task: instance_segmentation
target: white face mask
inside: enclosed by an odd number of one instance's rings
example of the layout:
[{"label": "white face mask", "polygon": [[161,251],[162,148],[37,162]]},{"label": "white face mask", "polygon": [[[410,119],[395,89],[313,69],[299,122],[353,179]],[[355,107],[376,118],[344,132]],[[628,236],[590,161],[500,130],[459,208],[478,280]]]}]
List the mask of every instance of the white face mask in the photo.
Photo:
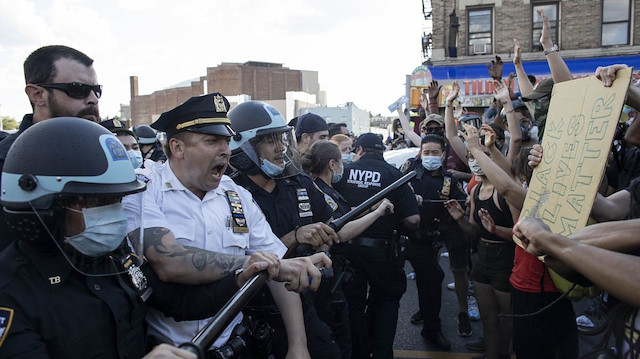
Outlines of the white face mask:
[{"label": "white face mask", "polygon": [[127,151],[128,156],[134,168],[139,168],[142,166],[143,160],[142,154],[140,150],[134,150],[132,149]]},{"label": "white face mask", "polygon": [[69,210],[82,213],[85,225],[85,230],[79,234],[66,238],[65,242],[83,254],[92,257],[98,257],[106,255],[116,249],[123,241],[127,233],[127,219],[121,203],[116,203],[108,205],[88,208],[84,208],[80,211],[67,207]]},{"label": "white face mask", "polygon": [[477,160],[473,159],[475,160],[469,160],[468,163],[470,169],[474,174],[479,175],[483,175],[485,174],[483,170],[478,163]]}]

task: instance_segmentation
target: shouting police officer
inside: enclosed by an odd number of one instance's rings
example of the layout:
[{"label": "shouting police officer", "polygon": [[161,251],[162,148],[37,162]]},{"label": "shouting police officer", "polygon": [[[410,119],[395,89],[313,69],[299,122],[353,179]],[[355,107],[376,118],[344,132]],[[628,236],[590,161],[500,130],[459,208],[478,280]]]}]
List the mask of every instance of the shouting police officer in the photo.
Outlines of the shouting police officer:
[{"label": "shouting police officer", "polygon": [[[395,209],[394,214],[380,218],[358,237],[352,240],[346,255],[354,269],[352,281],[344,289],[348,302],[353,344],[353,358],[367,358],[373,350],[373,358],[393,358],[392,348],[397,324],[399,302],[406,289],[406,278],[403,267],[403,261],[399,260],[399,251],[393,231],[401,228],[407,231],[417,231],[420,221],[420,217],[416,198],[408,185],[403,185],[389,195]],[[385,161],[382,155],[385,148],[380,137],[372,133],[365,133],[359,137],[355,144],[360,160],[345,165],[343,178],[334,186],[354,208],[401,177],[400,171]],[[372,318],[373,346],[372,351],[367,340],[370,338],[366,315]],[[367,299],[367,285],[370,289]]]}]

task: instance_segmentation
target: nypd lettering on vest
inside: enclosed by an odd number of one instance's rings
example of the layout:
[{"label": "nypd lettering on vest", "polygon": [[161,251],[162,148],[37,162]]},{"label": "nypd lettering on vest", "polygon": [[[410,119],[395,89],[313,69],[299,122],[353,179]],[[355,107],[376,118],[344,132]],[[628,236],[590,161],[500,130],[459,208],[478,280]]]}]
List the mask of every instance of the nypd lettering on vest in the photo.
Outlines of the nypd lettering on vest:
[{"label": "nypd lettering on vest", "polygon": [[368,170],[354,169],[350,169],[347,181],[347,183],[356,185],[360,188],[377,187],[381,187],[381,176],[380,172]]}]

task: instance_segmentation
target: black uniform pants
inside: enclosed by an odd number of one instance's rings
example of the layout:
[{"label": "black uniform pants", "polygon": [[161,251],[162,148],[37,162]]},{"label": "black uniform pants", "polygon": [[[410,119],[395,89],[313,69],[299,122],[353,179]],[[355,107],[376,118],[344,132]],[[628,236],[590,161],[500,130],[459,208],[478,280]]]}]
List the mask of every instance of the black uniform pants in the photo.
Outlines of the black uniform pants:
[{"label": "black uniform pants", "polygon": [[406,289],[406,278],[404,270],[399,264],[390,262],[384,249],[354,245],[350,245],[347,252],[347,257],[351,264],[354,271],[352,280],[343,287],[348,303],[353,350],[353,359],[371,358],[370,354],[373,353],[373,359],[393,358],[393,344],[397,325],[399,302]]},{"label": "black uniform pants", "polygon": [[[352,355],[352,346],[350,325],[346,298],[342,289],[343,284],[338,285],[334,293],[329,292],[334,284],[335,276],[326,282],[324,280],[317,292],[314,293],[314,305],[320,319],[330,327],[334,339],[340,349],[342,359],[351,359]],[[334,266],[334,270],[338,273],[343,270]],[[335,265],[335,256],[332,259]]]},{"label": "black uniform pants", "polygon": [[442,288],[442,284],[444,277],[444,273],[439,263],[439,251],[433,246],[431,241],[427,239],[423,239],[418,243],[412,243],[407,250],[407,258],[410,262],[414,270],[416,275],[415,279],[418,292],[419,306],[420,312],[423,319],[423,333],[438,332],[441,328],[441,323],[439,315],[441,308]]}]

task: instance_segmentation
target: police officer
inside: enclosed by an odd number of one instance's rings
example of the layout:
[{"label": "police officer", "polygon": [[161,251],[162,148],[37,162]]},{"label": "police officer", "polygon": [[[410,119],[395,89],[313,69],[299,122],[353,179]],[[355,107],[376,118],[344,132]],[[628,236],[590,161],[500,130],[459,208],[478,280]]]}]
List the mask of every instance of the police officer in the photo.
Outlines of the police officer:
[{"label": "police officer", "polygon": [[[444,273],[439,263],[439,252],[442,240],[446,243],[449,254],[451,268],[454,275],[466,280],[468,244],[465,234],[443,206],[444,202],[451,199],[459,200],[463,206],[466,197],[460,184],[443,166],[446,156],[444,138],[435,134],[426,134],[421,141],[420,159],[410,159],[400,169],[405,172],[414,170],[418,173],[411,181],[415,194],[421,196],[420,217],[421,215],[420,230],[412,235],[407,252],[407,258],[415,269],[420,311],[412,316],[412,323],[423,323],[422,336],[439,349],[450,350],[451,344],[442,333],[439,315],[441,306],[442,284]],[[460,336],[471,336],[472,330],[467,310],[466,293],[463,293],[464,302],[459,304],[458,329]]]},{"label": "police officer", "polygon": [[321,117],[312,113],[307,113],[298,117],[295,123],[295,129],[296,139],[298,143],[299,153],[304,155],[314,143],[320,140],[329,140],[329,131],[327,122]]},{"label": "police officer", "polygon": [[130,160],[135,168],[138,168],[142,166],[143,159],[138,142],[138,138],[135,133],[127,128],[122,122],[117,119],[111,119],[109,120],[101,121],[100,124],[115,134],[120,141],[124,145]]},{"label": "police officer", "polygon": [[[143,191],[146,184],[137,180],[123,145],[109,131],[95,123],[77,118],[58,118],[27,129],[15,142],[6,159],[3,174],[1,201],[15,241],[0,254],[0,358],[81,358],[94,357],[117,358],[142,358],[145,352],[144,313],[148,304],[179,320],[212,316],[244,282],[260,268],[256,265],[250,266],[236,278],[231,274],[215,284],[204,286],[170,285],[159,281],[153,271],[127,246],[134,238],[126,239],[126,219],[120,200],[123,195]],[[162,353],[174,352],[171,357],[196,358],[188,353],[163,347]],[[156,352],[144,358],[154,357],[161,354]]]},{"label": "police officer", "polygon": [[[389,195],[395,209],[394,215],[380,218],[358,237],[353,239],[346,255],[354,269],[353,279],[344,289],[348,302],[353,344],[353,358],[368,358],[372,351],[374,358],[393,358],[392,348],[397,324],[399,302],[406,289],[406,280],[402,260],[398,260],[399,253],[393,232],[402,228],[407,231],[417,231],[420,221],[420,217],[416,198],[408,185],[404,185]],[[345,166],[343,178],[333,186],[342,194],[353,208],[401,177],[400,171],[385,161],[382,155],[384,146],[380,137],[372,133],[367,133],[360,136],[355,144],[356,152],[361,159]],[[370,332],[366,315],[371,317],[373,349],[369,344]]]},{"label": "police officer", "polygon": [[[129,231],[141,227],[147,232],[153,232],[152,227],[169,229],[180,245],[242,257],[260,251],[275,254],[275,262],[286,253],[286,248],[271,231],[269,225],[247,191],[238,186],[224,174],[229,157],[230,120],[226,117],[229,104],[225,97],[217,92],[189,99],[179,106],[162,114],[151,126],[167,133],[166,153],[169,161],[155,164],[137,172],[148,184],[148,189],[142,197],[128,196],[124,202],[129,222]],[[300,297],[295,293],[288,292],[282,282],[270,281],[267,285],[284,317],[289,341],[289,355],[295,357],[308,357]],[[181,343],[190,340],[206,325],[207,321],[176,321],[153,309],[147,316],[150,334],[160,342]],[[242,318],[239,314],[214,344],[215,348],[222,346]],[[283,271],[290,261],[281,261]],[[140,219],[141,211],[145,215]],[[304,279],[308,282],[305,271]]]},{"label": "police officer", "polygon": [[134,126],[133,131],[137,136],[141,149],[143,160],[151,160],[157,162],[162,162],[166,161],[166,156],[163,151],[162,147],[157,139],[155,131],[150,126],[144,125],[137,125],[139,126]]},{"label": "police officer", "polygon": [[[264,213],[274,232],[295,255],[309,255],[322,245],[330,245],[339,240],[337,234],[327,224],[332,218],[332,212],[325,202],[323,196],[316,190],[310,177],[300,172],[300,159],[293,130],[275,108],[263,102],[252,101],[239,104],[228,113],[232,128],[236,133],[230,144],[231,153],[230,164],[239,171],[232,177],[240,185],[249,190]],[[304,293],[302,297],[309,353],[312,358],[340,358],[340,350],[331,337],[329,327],[318,318],[310,295]],[[281,343],[274,342],[274,352],[283,347]],[[278,339],[277,332],[274,340]]]}]

